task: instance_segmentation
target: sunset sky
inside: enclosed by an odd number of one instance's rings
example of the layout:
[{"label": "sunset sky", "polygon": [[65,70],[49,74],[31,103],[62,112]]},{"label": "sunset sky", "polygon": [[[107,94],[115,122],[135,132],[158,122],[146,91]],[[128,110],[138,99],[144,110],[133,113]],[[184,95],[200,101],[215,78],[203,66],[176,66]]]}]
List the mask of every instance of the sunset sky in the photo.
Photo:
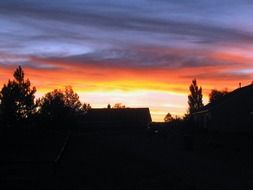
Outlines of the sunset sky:
[{"label": "sunset sky", "polygon": [[82,101],[90,103],[92,107],[105,107],[120,102],[129,107],[150,107],[153,121],[161,121],[168,112],[177,115],[186,114],[188,89],[192,79],[196,78],[198,82],[203,88],[206,104],[208,95],[211,89],[222,90],[226,88],[232,90],[238,87],[239,81],[244,85],[250,84],[253,79],[253,2],[249,0],[133,0],[8,0],[0,2],[0,86],[8,81],[17,65],[22,65],[26,75],[37,88],[37,97],[41,96],[51,90],[71,85],[79,95]]}]

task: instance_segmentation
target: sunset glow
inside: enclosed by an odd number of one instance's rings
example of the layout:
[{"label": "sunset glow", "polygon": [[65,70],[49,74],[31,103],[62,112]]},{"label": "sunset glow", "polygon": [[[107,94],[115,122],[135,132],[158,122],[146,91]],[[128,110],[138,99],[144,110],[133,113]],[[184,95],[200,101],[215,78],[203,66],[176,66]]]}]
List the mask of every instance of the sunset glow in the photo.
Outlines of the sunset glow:
[{"label": "sunset glow", "polygon": [[1,86],[10,79],[15,68],[19,65],[23,66],[26,76],[37,89],[37,98],[49,91],[71,85],[78,94],[83,102],[90,103],[92,107],[105,107],[109,104],[113,105],[120,102],[129,107],[150,107],[153,121],[161,121],[168,112],[181,116],[186,114],[188,89],[192,79],[196,78],[204,93],[204,102],[207,103],[208,95],[211,89],[225,89],[232,90],[238,87],[239,82],[243,85],[251,84],[253,77],[253,24],[249,18],[253,17],[253,4],[248,1],[236,0],[231,3],[222,3],[218,1],[200,1],[190,0],[181,5],[177,0],[159,2],[142,0],[128,2],[124,1],[83,1],[79,0],[69,1],[34,1],[30,0],[20,1],[11,0],[7,2],[0,2],[0,82]]}]

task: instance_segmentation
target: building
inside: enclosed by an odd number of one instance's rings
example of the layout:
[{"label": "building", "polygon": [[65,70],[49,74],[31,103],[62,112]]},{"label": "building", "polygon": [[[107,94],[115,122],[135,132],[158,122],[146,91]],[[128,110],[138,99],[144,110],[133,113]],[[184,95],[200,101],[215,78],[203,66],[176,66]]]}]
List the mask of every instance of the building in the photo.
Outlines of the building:
[{"label": "building", "polygon": [[200,110],[193,114],[193,118],[197,126],[202,128],[206,128],[209,130],[215,130],[231,132],[249,132],[249,131],[253,132],[253,84],[247,86],[239,88],[229,93],[216,102],[210,103],[205,106]]},{"label": "building", "polygon": [[90,109],[85,116],[84,121],[84,126],[95,129],[120,129],[125,128],[123,129],[141,128],[145,128],[152,122],[151,115],[149,109],[150,108],[121,108],[117,109],[109,108],[98,108],[94,109]]}]

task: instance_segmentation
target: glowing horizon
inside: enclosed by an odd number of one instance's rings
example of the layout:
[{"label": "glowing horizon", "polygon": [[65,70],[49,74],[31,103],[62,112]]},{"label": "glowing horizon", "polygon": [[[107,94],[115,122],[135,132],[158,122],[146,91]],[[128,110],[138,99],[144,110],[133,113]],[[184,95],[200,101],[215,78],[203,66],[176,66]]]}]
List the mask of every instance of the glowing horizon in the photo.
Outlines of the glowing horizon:
[{"label": "glowing horizon", "polygon": [[[122,103],[128,107],[146,107],[150,108],[153,121],[163,121],[164,116],[169,112],[173,115],[182,116],[187,112],[188,103],[187,102],[188,88],[191,82],[191,80],[186,84],[181,84],[171,85],[162,81],[159,84],[159,80],[151,82],[150,81],[145,83],[139,79],[127,80],[114,80],[95,82],[92,80],[90,81],[78,79],[73,82],[74,76],[65,74],[66,75],[60,74],[59,78],[50,76],[50,73],[45,74],[32,69],[27,69],[24,67],[26,79],[29,78],[32,83],[37,89],[36,98],[41,97],[46,93],[55,89],[63,89],[67,86],[71,85],[78,94],[82,103],[89,103],[94,108],[101,108],[105,107],[109,104],[113,105],[116,103]],[[229,87],[223,86],[223,82],[209,83],[203,83],[200,79],[198,83],[203,89],[204,97],[203,99],[204,103],[208,103],[208,94],[212,88],[221,90],[225,89],[232,90],[238,87],[238,84],[229,82],[226,84],[231,86]],[[13,79],[12,74],[15,68],[6,69],[5,78]],[[243,85],[247,85],[249,81],[243,81],[241,79]],[[54,71],[52,74],[57,75]],[[68,78],[72,78],[69,82]],[[41,80],[36,80],[37,77]],[[5,84],[7,80],[5,82],[1,81]],[[40,76],[40,74],[45,76]],[[43,81],[43,84],[40,82]]]}]

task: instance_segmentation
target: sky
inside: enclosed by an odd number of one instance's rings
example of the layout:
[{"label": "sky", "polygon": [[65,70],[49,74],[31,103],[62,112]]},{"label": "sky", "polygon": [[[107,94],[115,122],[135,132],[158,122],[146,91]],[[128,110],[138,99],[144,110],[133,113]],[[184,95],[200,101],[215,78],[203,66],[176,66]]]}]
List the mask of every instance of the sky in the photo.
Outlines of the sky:
[{"label": "sky", "polygon": [[105,107],[120,102],[129,107],[150,107],[153,121],[162,121],[167,112],[181,116],[187,111],[187,97],[192,79],[196,78],[204,93],[204,103],[208,103],[208,94],[212,88],[220,90],[226,89],[231,90],[238,88],[240,82],[243,86],[249,84],[253,81],[253,2],[249,0],[135,0],[47,0],[40,1],[33,0],[9,0],[0,2],[0,86],[6,83],[18,65],[22,65],[26,76],[37,89],[36,97],[39,97],[56,88],[63,88],[71,85],[78,94],[83,102],[90,103],[92,107]]}]

